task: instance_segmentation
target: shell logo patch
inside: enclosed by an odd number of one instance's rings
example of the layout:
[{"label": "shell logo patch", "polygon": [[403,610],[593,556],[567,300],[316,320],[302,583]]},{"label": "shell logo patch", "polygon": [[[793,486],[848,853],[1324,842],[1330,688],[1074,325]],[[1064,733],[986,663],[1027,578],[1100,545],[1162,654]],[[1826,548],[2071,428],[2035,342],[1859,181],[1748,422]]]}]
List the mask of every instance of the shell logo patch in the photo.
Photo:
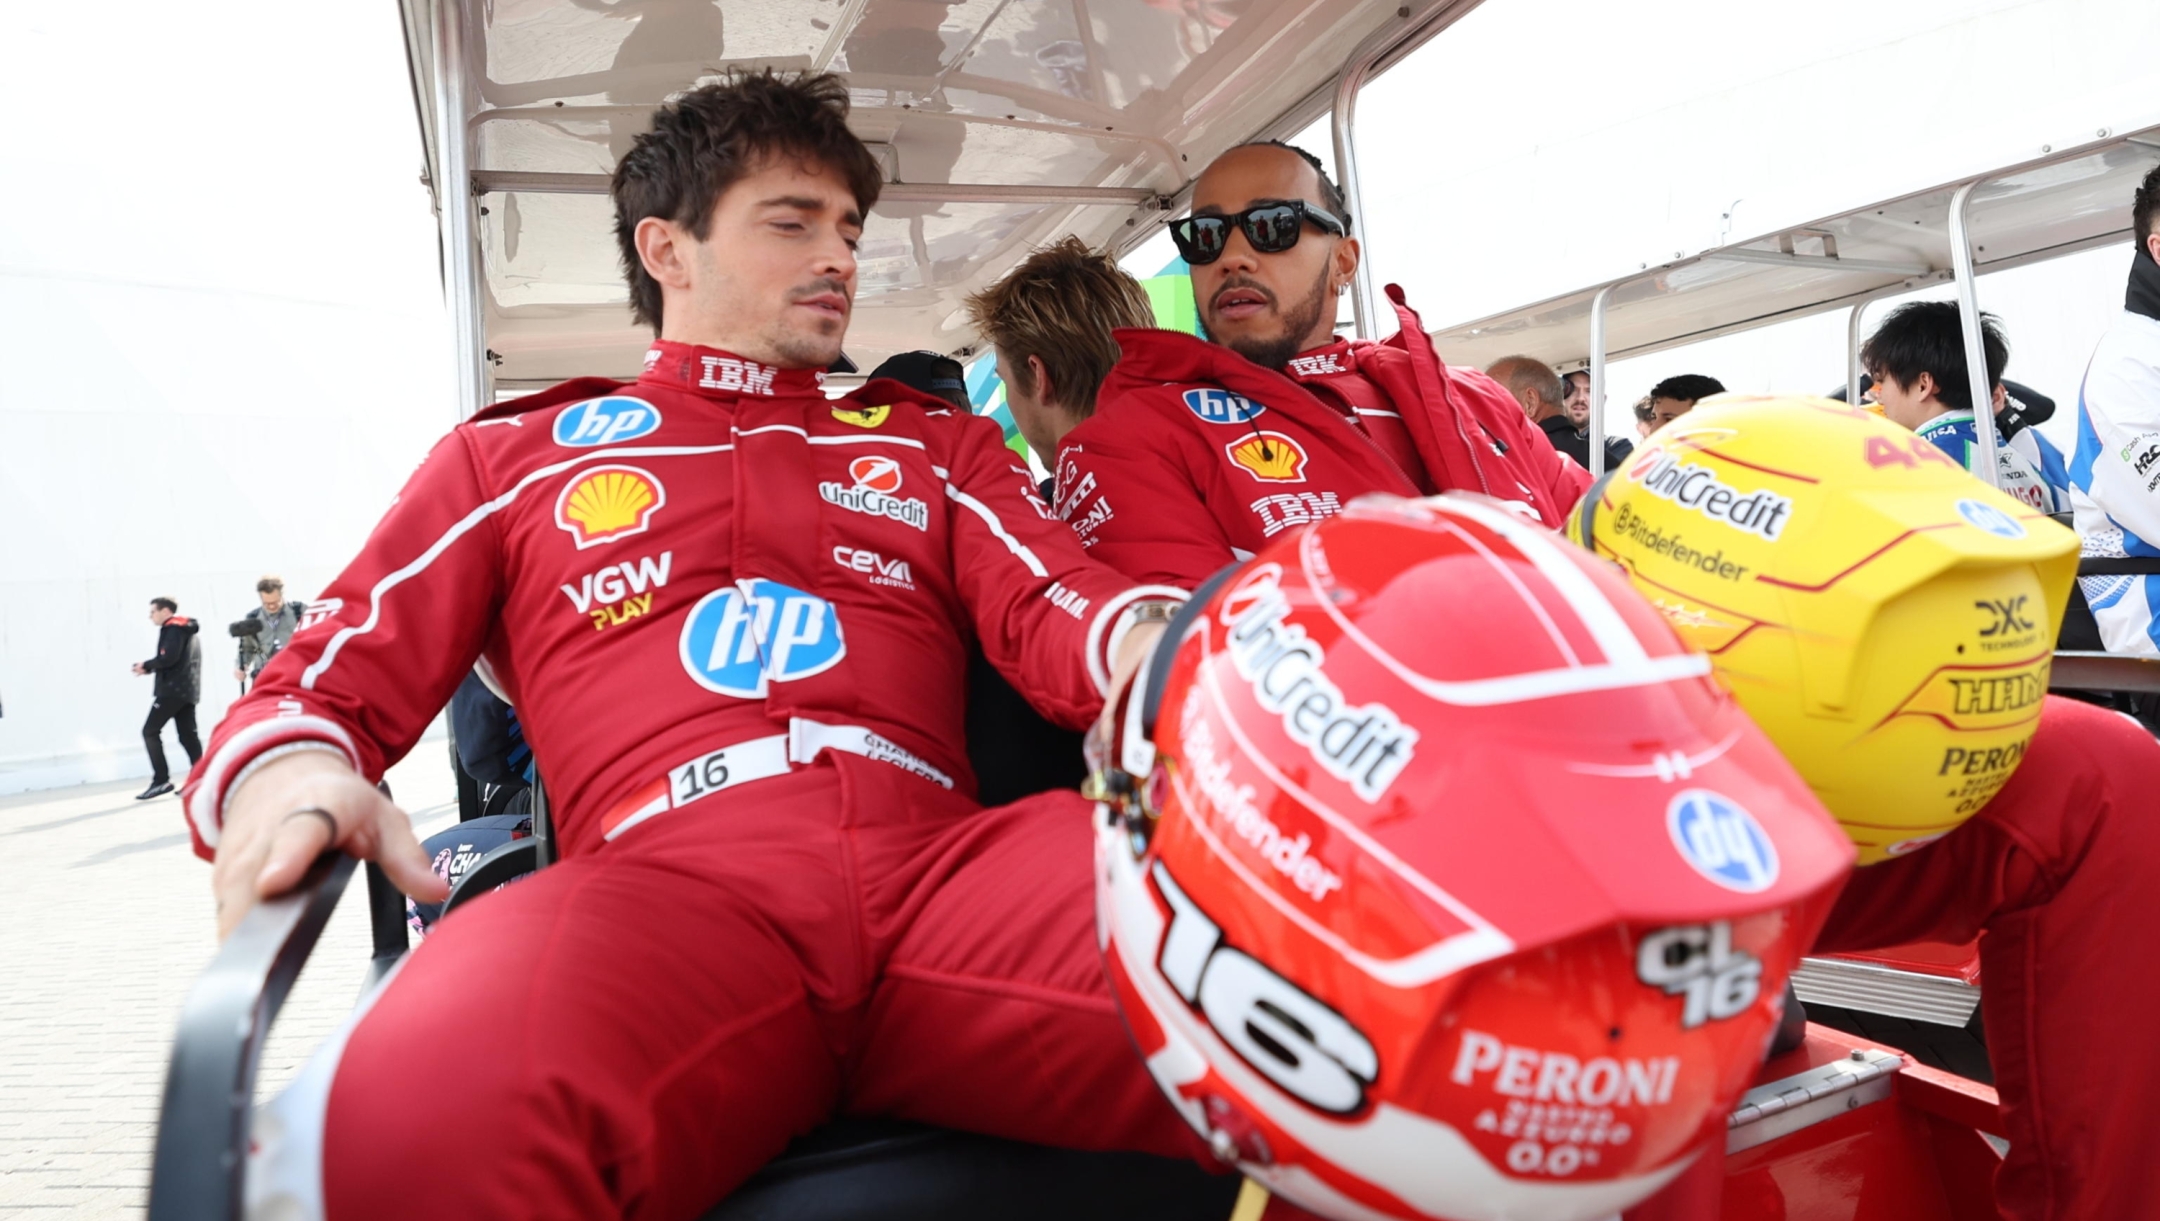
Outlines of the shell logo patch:
[{"label": "shell logo patch", "polygon": [[830,412],[835,420],[866,429],[875,429],[884,424],[893,410],[889,404],[865,408],[833,407]]},{"label": "shell logo patch", "polygon": [[665,504],[664,486],[650,472],[631,466],[613,465],[592,468],[566,485],[556,504],[556,523],[572,536],[579,550],[645,532],[654,514]]},{"label": "shell logo patch", "polygon": [[903,482],[903,473],[900,463],[892,457],[880,455],[865,455],[851,461],[848,471],[856,486],[888,495],[898,492]]},{"label": "shell logo patch", "polygon": [[1307,462],[1307,455],[1293,439],[1278,432],[1262,431],[1225,445],[1225,451],[1231,461],[1258,480],[1266,482],[1291,483],[1305,482],[1303,469]]}]

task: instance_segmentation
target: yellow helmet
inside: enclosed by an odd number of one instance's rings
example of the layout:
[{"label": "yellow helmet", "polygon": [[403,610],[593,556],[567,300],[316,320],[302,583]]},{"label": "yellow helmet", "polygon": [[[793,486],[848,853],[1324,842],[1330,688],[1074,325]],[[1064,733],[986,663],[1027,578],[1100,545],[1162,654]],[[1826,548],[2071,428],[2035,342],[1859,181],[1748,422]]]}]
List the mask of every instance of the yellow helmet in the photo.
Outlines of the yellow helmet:
[{"label": "yellow helmet", "polygon": [[1787,756],[1852,838],[1865,866],[1945,835],[1977,811],[2007,782],[2037,728],[2056,636],[2078,560],[2076,534],[1976,479],[1925,439],[1864,410],[1820,398],[1728,396],[1702,405],[1666,426],[1586,496],[1569,521],[1570,536],[1620,564],[1690,645],[1709,654],[1721,679]]}]

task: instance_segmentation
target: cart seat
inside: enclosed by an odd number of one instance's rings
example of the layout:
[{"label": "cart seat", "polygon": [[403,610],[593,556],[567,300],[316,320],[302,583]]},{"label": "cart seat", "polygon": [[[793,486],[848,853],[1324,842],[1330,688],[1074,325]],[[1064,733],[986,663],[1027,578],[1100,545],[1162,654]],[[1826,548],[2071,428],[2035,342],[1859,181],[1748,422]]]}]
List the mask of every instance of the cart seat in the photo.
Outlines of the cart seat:
[{"label": "cart seat", "polygon": [[1023,1216],[1035,1221],[1094,1221],[1111,1216],[1126,1221],[1224,1221],[1231,1215],[1242,1180],[1233,1173],[1210,1173],[1192,1161],[1134,1153],[1063,1150],[891,1120],[839,1119],[800,1139],[707,1215],[703,1221],[999,1221]]}]

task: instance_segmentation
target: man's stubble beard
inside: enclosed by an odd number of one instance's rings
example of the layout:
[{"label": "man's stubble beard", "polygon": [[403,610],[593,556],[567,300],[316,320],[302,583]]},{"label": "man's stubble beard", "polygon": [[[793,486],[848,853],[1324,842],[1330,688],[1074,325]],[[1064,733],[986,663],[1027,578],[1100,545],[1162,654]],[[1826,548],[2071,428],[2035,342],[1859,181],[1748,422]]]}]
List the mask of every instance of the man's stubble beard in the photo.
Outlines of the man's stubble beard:
[{"label": "man's stubble beard", "polygon": [[1270,339],[1251,337],[1223,340],[1224,345],[1253,363],[1269,369],[1281,369],[1305,347],[1305,337],[1313,332],[1331,299],[1326,290],[1329,268],[1323,263],[1319,277],[1308,296],[1283,311],[1284,327],[1281,333]]},{"label": "man's stubble beard", "polygon": [[820,323],[816,332],[791,331],[776,326],[768,335],[768,343],[784,367],[799,368],[826,368],[835,363],[842,351],[845,332],[844,322]]}]

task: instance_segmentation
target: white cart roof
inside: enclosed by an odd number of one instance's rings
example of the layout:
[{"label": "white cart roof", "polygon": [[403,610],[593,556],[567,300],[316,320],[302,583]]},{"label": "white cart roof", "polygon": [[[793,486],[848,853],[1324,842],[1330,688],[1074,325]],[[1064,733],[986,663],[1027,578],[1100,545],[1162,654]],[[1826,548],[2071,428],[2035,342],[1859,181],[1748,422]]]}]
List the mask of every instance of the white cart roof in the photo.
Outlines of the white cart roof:
[{"label": "white cart roof", "polygon": [[[1472,322],[1445,326],[1432,335],[1442,355],[1452,363],[1481,368],[1509,354],[1529,354],[1559,367],[1586,365],[1589,357],[1591,303],[1602,288],[1612,287],[1606,313],[1608,360],[1633,357],[1896,294],[1953,279],[1949,216],[1953,195],[1968,179],[1716,249]],[[2160,127],[2067,150],[1992,173],[1975,190],[1968,210],[1976,271],[1983,274],[2129,239],[2130,201],[2141,178],[2160,158]]]},{"label": "white cart roof", "polygon": [[[972,344],[961,303],[1040,243],[1065,233],[1121,248],[1167,217],[1195,173],[1223,149],[1253,137],[1291,133],[1326,112],[1337,73],[1366,53],[1382,68],[1478,4],[1478,0],[642,0],[400,0],[452,283],[459,274],[458,192],[444,189],[444,167],[465,164],[475,197],[470,242],[477,247],[477,334],[461,321],[461,345],[484,346],[497,389],[585,374],[635,375],[648,336],[631,324],[612,234],[607,176],[658,103],[731,67],[828,68],[846,74],[854,96],[853,128],[883,157],[890,181],[864,233],[860,295],[846,350],[865,369],[892,352],[924,347],[956,353]],[[445,145],[442,110],[462,111],[466,145]]]}]

